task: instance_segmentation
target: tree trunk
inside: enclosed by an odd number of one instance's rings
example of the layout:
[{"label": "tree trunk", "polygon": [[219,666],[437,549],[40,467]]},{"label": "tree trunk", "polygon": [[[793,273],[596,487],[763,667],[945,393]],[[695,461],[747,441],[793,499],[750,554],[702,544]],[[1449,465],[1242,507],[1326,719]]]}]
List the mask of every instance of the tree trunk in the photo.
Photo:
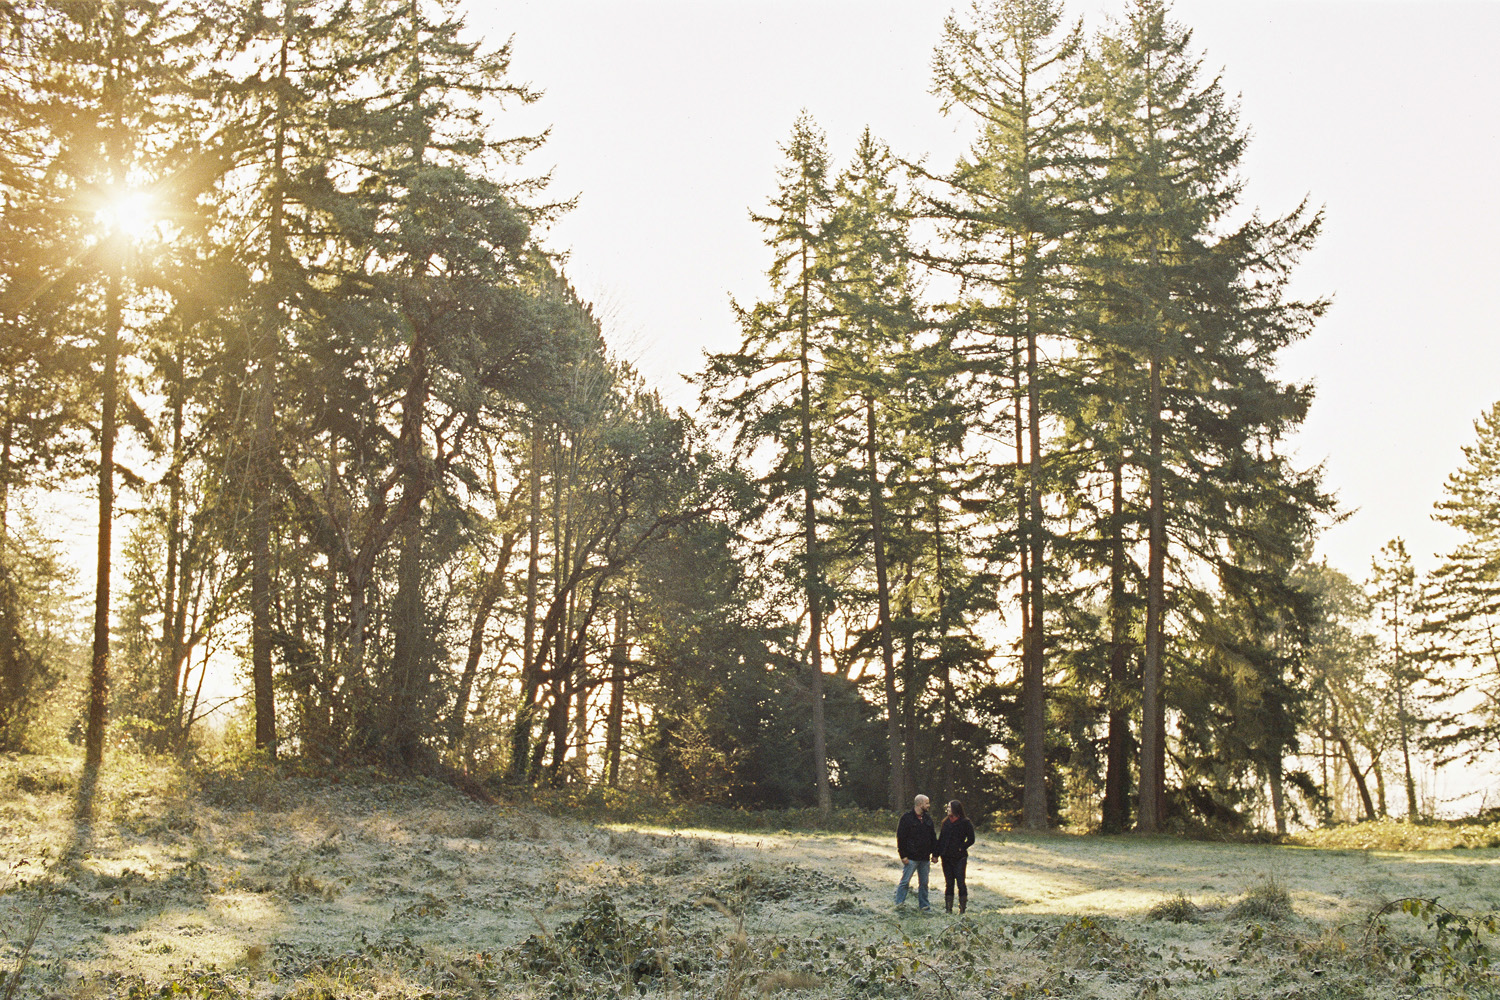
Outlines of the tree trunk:
[{"label": "tree trunk", "polygon": [[1383,818],[1389,816],[1386,794],[1386,787],[1382,769],[1378,757],[1372,752],[1372,759],[1370,770],[1375,780],[1377,795],[1378,815]]},{"label": "tree trunk", "polygon": [[552,684],[554,695],[548,719],[548,728],[552,738],[551,782],[555,788],[561,783],[563,761],[567,750],[567,725],[572,699],[574,680],[566,643],[573,623],[573,593],[565,590],[572,551],[571,521],[564,518],[563,497],[566,477],[563,469],[565,452],[560,428],[556,440],[553,489],[553,537],[554,545],[553,568],[555,601],[561,600],[561,616],[554,635],[553,668]]},{"label": "tree trunk", "polygon": [[401,528],[397,570],[397,589],[391,609],[392,651],[391,689],[386,697],[385,744],[394,758],[406,767],[417,763],[426,706],[429,671],[427,667],[425,613],[421,592],[423,535],[419,513]]},{"label": "tree trunk", "polygon": [[550,785],[560,788],[564,781],[563,763],[568,749],[568,724],[574,689],[574,671],[564,669],[560,662],[556,667],[556,674],[553,681],[554,695],[549,711],[548,728],[552,745],[552,757],[548,771]]},{"label": "tree trunk", "polygon": [[531,453],[527,589],[523,633],[523,661],[511,750],[510,775],[515,780],[521,780],[528,775],[531,750],[531,732],[535,703],[539,688],[536,642],[541,514],[541,477],[542,443],[540,426],[534,425],[532,431]]},{"label": "tree trunk", "polygon": [[505,575],[513,550],[517,534],[510,532],[502,537],[502,547],[493,569],[486,577],[474,611],[465,664],[461,675],[455,703],[449,718],[447,740],[450,750],[457,750],[461,743],[473,687],[483,650],[484,633],[496,602],[504,589],[506,579]]},{"label": "tree trunk", "polygon": [[[919,781],[925,786],[931,776],[929,768],[919,768],[919,725],[917,715],[918,700],[924,686],[918,670],[919,658],[915,634],[910,628],[904,630],[901,663],[902,687],[901,693],[904,745],[905,802],[909,803],[917,791]],[[902,601],[903,618],[909,622],[914,616],[912,603],[915,590],[913,561],[909,558],[903,562]],[[906,537],[910,537],[912,533],[911,517],[909,513],[903,517]]]},{"label": "tree trunk", "polygon": [[[1353,782],[1354,782],[1364,810],[1366,819],[1373,820],[1376,816],[1375,806],[1370,795],[1363,773],[1360,768],[1352,747],[1340,723],[1340,705],[1335,701],[1332,707],[1331,735],[1342,754],[1342,759],[1347,762]],[[1339,777],[1335,766],[1335,780]],[[1325,729],[1325,736],[1330,735]],[[1339,758],[1335,758],[1336,765]]]},{"label": "tree trunk", "polygon": [[[256,402],[251,454],[253,492],[250,531],[251,567],[251,638],[252,682],[255,710],[255,745],[275,758],[277,750],[271,643],[271,606],[272,564],[270,548],[270,527],[273,481],[272,475],[275,392],[280,310],[272,307],[263,314],[257,365]],[[277,186],[268,224],[268,254],[273,288],[282,276],[284,253],[284,220],[280,186],[284,179],[285,147],[285,92],[294,5],[293,0],[284,0],[282,12],[282,35],[278,61],[277,117],[273,154],[273,173]]]},{"label": "tree trunk", "polygon": [[1336,741],[1343,753],[1349,767],[1351,777],[1355,784],[1367,820],[1374,820],[1377,816],[1375,804],[1372,800],[1364,775],[1359,766],[1350,742],[1343,733],[1339,731],[1336,735]]},{"label": "tree trunk", "polygon": [[614,637],[610,658],[611,670],[611,689],[606,736],[606,780],[609,787],[618,789],[623,737],[623,716],[625,695],[626,673],[629,663],[627,640],[628,608],[623,594],[616,610]]},{"label": "tree trunk", "polygon": [[407,362],[407,383],[403,394],[400,432],[396,447],[396,463],[402,482],[401,504],[391,516],[403,518],[396,527],[399,540],[396,592],[391,610],[392,652],[390,691],[383,694],[387,716],[383,721],[383,742],[402,764],[410,766],[416,762],[424,726],[430,673],[426,648],[427,633],[425,608],[422,596],[423,502],[430,487],[425,450],[422,438],[430,386],[429,343],[425,330],[418,323],[412,333]]},{"label": "tree trunk", "polygon": [[7,380],[7,390],[3,415],[3,429],[0,429],[0,565],[8,565],[9,551],[8,513],[9,509],[10,485],[12,477],[13,441],[15,419],[13,409],[14,382]]},{"label": "tree trunk", "polygon": [[272,628],[270,619],[272,563],[270,545],[271,478],[266,468],[270,460],[274,379],[271,349],[266,348],[259,364],[255,427],[252,449],[252,461],[255,468],[250,533],[251,563],[251,620],[252,683],[255,709],[255,746],[274,757],[276,749],[271,643]]},{"label": "tree trunk", "polygon": [[1146,626],[1142,692],[1143,696],[1139,810],[1138,827],[1142,832],[1158,832],[1163,829],[1165,818],[1165,709],[1163,693],[1163,640],[1165,548],[1166,544],[1164,516],[1160,361],[1154,351],[1150,363],[1150,420],[1148,562]]},{"label": "tree trunk", "polygon": [[1407,822],[1415,822],[1418,818],[1418,805],[1410,751],[1410,719],[1406,706],[1406,687],[1407,679],[1403,668],[1400,635],[1400,609],[1398,595],[1393,611],[1394,647],[1394,681],[1396,686],[1399,727],[1407,804]]},{"label": "tree trunk", "polygon": [[1126,694],[1129,688],[1129,615],[1126,607],[1123,478],[1122,464],[1116,460],[1113,469],[1113,489],[1111,518],[1110,619],[1110,665],[1106,701],[1108,709],[1107,758],[1104,799],[1102,809],[1102,829],[1108,833],[1121,833],[1129,826],[1129,745],[1130,741],[1129,710]]},{"label": "tree trunk", "polygon": [[588,756],[588,721],[587,716],[589,692],[588,681],[588,658],[580,651],[574,671],[574,706],[573,744],[575,751],[575,763],[574,776],[579,783],[586,787],[590,780]]},{"label": "tree trunk", "polygon": [[338,641],[335,619],[336,600],[338,592],[338,577],[334,557],[329,553],[323,584],[323,605],[322,610],[323,626],[321,640],[322,663],[329,665],[321,679],[320,689],[327,694],[319,703],[318,720],[323,724],[317,727],[314,746],[325,752],[331,751],[335,723],[338,718],[333,692],[337,677],[335,670],[331,665],[335,663]]},{"label": "tree trunk", "polygon": [[109,696],[110,616],[110,587],[114,486],[113,454],[117,432],[118,366],[122,320],[121,265],[116,264],[108,279],[106,299],[98,477],[98,524],[96,558],[96,583],[89,696],[85,737],[84,777],[80,789],[80,812],[91,811],[94,786],[103,758],[103,748]]},{"label": "tree trunk", "polygon": [[371,716],[371,692],[365,664],[367,639],[370,627],[370,569],[365,558],[355,558],[346,573],[349,607],[349,618],[345,678],[347,689],[348,727],[361,746],[368,742],[373,724]]},{"label": "tree trunk", "polygon": [[1284,797],[1281,754],[1277,753],[1271,764],[1268,777],[1276,834],[1284,836],[1287,832],[1287,821]]},{"label": "tree trunk", "polygon": [[163,598],[162,636],[159,652],[155,720],[161,728],[156,743],[158,749],[165,751],[176,742],[180,722],[177,709],[179,697],[182,635],[179,608],[179,572],[185,579],[189,571],[181,563],[183,540],[181,507],[182,495],[184,410],[183,391],[184,370],[182,348],[179,343],[172,375],[171,398],[172,430],[171,461],[168,473],[168,508],[166,522],[166,562]]},{"label": "tree trunk", "polygon": [[898,712],[897,690],[895,676],[895,655],[891,624],[891,614],[883,522],[883,501],[878,466],[875,405],[873,397],[865,397],[866,430],[866,461],[870,503],[870,518],[876,575],[878,627],[884,674],[887,715],[887,734],[889,765],[889,805],[894,810],[899,810],[905,797],[907,782]]},{"label": "tree trunk", "polygon": [[[1329,720],[1329,700],[1325,689],[1320,698],[1319,707],[1320,772],[1321,786],[1325,793],[1327,800],[1323,807],[1321,820],[1326,824],[1333,820],[1337,807],[1335,797],[1329,790],[1334,786],[1330,784],[1329,767],[1330,752],[1328,744]],[[1334,757],[1334,778],[1336,782],[1338,762]]]},{"label": "tree trunk", "polygon": [[935,551],[936,599],[938,626],[938,665],[942,699],[942,718],[939,731],[939,745],[937,750],[939,762],[939,781],[945,801],[956,798],[953,755],[953,717],[955,710],[955,699],[952,681],[952,669],[946,601],[946,588],[941,507],[938,499],[933,497],[933,524]]},{"label": "tree trunk", "polygon": [[816,516],[818,481],[811,435],[810,322],[810,275],[807,245],[804,241],[802,249],[802,284],[800,362],[800,446],[803,469],[803,525],[806,583],[810,631],[809,646],[814,778],[819,809],[827,813],[832,808],[828,771],[821,639],[823,630],[822,583]]},{"label": "tree trunk", "polygon": [[1042,830],[1048,828],[1046,741],[1044,590],[1044,545],[1041,496],[1042,480],[1040,433],[1040,413],[1037,358],[1038,346],[1034,319],[1028,315],[1026,323],[1027,341],[1026,355],[1029,455],[1027,479],[1028,512],[1025,535],[1029,551],[1030,584],[1027,588],[1030,612],[1025,621],[1031,635],[1026,644],[1023,683],[1024,769],[1023,824],[1027,829]]}]

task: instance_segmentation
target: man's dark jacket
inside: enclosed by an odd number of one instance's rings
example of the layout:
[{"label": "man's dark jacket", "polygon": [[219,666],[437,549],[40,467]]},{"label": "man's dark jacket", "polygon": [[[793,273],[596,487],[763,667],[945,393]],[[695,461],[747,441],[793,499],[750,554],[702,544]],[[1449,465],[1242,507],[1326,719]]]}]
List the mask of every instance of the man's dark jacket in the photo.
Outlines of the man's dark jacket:
[{"label": "man's dark jacket", "polygon": [[930,858],[934,852],[937,838],[930,814],[920,816],[913,810],[903,815],[899,821],[897,835],[898,854],[901,858],[922,860]]}]

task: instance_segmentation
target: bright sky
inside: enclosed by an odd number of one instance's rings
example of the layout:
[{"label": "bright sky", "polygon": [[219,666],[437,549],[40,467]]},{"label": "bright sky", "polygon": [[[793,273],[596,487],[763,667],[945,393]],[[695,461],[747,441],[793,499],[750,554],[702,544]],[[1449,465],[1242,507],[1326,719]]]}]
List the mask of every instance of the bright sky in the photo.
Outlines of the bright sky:
[{"label": "bright sky", "polygon": [[[1329,561],[1360,579],[1382,543],[1401,534],[1422,569],[1453,540],[1429,515],[1481,412],[1500,397],[1500,323],[1492,306],[1500,264],[1500,187],[1494,183],[1500,155],[1500,2],[1328,2],[1324,0],[1178,0],[1174,17],[1190,27],[1207,70],[1220,70],[1254,138],[1243,165],[1247,202],[1272,215],[1287,212],[1305,197],[1327,209],[1325,236],[1300,269],[1299,294],[1334,296],[1335,306],[1311,339],[1287,353],[1284,375],[1317,385],[1317,403],[1296,447],[1305,464],[1326,463],[1327,481],[1354,514],[1321,542]],[[929,91],[931,55],[952,2],[927,0],[514,0],[491,8],[480,0],[468,14],[472,29],[495,42],[514,35],[514,73],[547,93],[539,104],[510,116],[518,131],[551,126],[551,139],[531,165],[552,170],[556,196],[581,195],[579,207],[555,227],[551,243],[572,253],[567,271],[582,294],[602,310],[609,342],[678,405],[691,406],[695,396],[678,376],[699,369],[703,351],[732,349],[739,337],[727,300],[752,301],[763,289],[768,256],[747,213],[765,207],[793,120],[803,107],[825,128],[835,165],[843,164],[865,125],[902,156],[945,167],[967,143],[971,122],[941,117]],[[1076,0],[1066,8],[1094,31],[1124,0]]]}]

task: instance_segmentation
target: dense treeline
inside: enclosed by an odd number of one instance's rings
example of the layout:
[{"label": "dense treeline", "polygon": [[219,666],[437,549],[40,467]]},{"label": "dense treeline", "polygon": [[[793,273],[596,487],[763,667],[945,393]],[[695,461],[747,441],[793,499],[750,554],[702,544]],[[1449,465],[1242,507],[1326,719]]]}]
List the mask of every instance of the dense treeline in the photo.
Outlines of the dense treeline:
[{"label": "dense treeline", "polygon": [[[905,162],[867,131],[840,168],[810,115],[797,119],[761,225],[770,257],[764,296],[735,306],[744,341],[701,370],[702,416],[670,411],[606,346],[606,331],[543,242],[558,205],[523,161],[543,138],[505,134],[505,108],[538,96],[440,5],[419,0],[282,0],[253,5],[109,0],[0,7],[5,71],[0,270],[0,743],[16,749],[68,731],[97,767],[111,730],[159,751],[186,748],[203,730],[205,675],[238,664],[248,692],[241,711],[263,753],[421,770],[460,769],[492,782],[646,790],[746,806],[896,805],[920,789],[1035,828],[1065,822],[1111,830],[1323,818],[1386,811],[1386,773],[1399,766],[1407,815],[1417,815],[1421,757],[1493,748],[1492,698],[1454,702],[1455,677],[1495,676],[1499,414],[1489,415],[1439,514],[1472,540],[1421,582],[1398,540],[1382,554],[1368,590],[1313,559],[1316,531],[1336,513],[1317,476],[1284,454],[1313,393],[1276,375],[1277,352],[1310,332],[1327,303],[1290,297],[1289,279],[1321,223],[1304,205],[1269,217],[1247,207],[1238,170],[1247,132],[1164,4],[1137,0],[1093,38],[1048,0],[983,0],[947,22],[934,59],[934,92],[974,135],[968,152],[947,170]],[[98,501],[92,634],[72,624],[76,590],[37,503],[59,487]]]}]

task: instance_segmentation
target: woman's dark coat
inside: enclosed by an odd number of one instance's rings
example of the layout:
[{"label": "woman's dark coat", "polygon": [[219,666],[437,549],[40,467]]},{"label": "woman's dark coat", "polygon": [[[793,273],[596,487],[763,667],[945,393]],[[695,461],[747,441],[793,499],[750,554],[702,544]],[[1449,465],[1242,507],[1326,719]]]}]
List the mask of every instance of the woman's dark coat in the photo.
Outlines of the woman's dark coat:
[{"label": "woman's dark coat", "polygon": [[950,860],[967,857],[969,847],[975,843],[975,832],[973,824],[967,818],[957,819],[949,817],[942,824],[934,852],[937,856]]}]

